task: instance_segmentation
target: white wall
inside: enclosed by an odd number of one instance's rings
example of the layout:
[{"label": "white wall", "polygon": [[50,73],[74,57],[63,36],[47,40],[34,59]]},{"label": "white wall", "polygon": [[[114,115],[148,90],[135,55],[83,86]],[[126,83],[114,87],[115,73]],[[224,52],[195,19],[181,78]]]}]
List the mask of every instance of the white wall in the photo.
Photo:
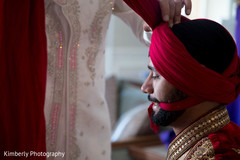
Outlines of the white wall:
[{"label": "white wall", "polygon": [[141,75],[142,73],[147,71],[148,55],[148,47],[147,47],[138,40],[132,32],[130,28],[119,19],[118,17],[112,16],[107,36],[106,43],[106,74],[107,76],[111,75],[115,75],[119,77],[119,78],[130,79],[134,79],[139,80],[143,79]]}]

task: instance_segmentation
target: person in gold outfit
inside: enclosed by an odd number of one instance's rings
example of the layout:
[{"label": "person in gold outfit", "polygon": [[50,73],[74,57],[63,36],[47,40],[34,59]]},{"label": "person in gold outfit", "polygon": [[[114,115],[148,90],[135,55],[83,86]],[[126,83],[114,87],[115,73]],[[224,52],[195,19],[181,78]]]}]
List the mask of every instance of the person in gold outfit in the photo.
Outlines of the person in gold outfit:
[{"label": "person in gold outfit", "polygon": [[170,144],[168,149],[167,160],[197,160],[213,160],[228,159],[235,160],[240,159],[240,127],[230,121],[226,105],[238,98],[240,91],[240,59],[237,53],[236,45],[233,39],[227,30],[219,24],[211,20],[205,19],[190,20],[182,16],[181,24],[176,24],[171,27],[166,23],[159,20],[160,14],[161,13],[156,0],[150,0],[148,4],[143,0],[125,0],[125,2],[143,18],[153,31],[149,53],[149,60],[148,67],[150,71],[149,75],[141,88],[142,92],[149,94],[148,97],[152,103],[149,107],[149,116],[152,122],[151,126],[157,133],[160,126],[172,126],[176,136]]}]

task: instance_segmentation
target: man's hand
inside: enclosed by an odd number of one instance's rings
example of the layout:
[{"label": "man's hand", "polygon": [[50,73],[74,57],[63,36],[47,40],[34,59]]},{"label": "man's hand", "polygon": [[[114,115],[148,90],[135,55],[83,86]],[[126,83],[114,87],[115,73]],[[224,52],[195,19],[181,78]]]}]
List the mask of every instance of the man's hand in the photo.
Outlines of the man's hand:
[{"label": "man's hand", "polygon": [[[189,15],[191,13],[192,5],[191,0],[157,0],[159,1],[160,9],[161,7],[162,19],[166,22],[168,22],[170,27],[171,27],[175,24],[177,24],[181,22],[181,11],[184,6],[185,6],[185,11],[186,15]],[[145,22],[143,26],[145,31],[147,32],[151,31],[151,29]]]},{"label": "man's hand", "polygon": [[176,24],[180,23],[181,19],[181,10],[185,5],[185,12],[188,16],[191,12],[192,6],[191,0],[158,0],[161,9],[162,17],[164,21],[169,22],[169,26],[171,27],[175,24]]}]

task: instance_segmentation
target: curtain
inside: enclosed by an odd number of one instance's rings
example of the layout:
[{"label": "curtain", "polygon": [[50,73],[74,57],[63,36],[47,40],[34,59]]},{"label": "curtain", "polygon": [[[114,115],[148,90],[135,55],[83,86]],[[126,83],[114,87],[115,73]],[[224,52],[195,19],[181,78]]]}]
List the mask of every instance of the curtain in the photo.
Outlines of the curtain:
[{"label": "curtain", "polygon": [[[240,95],[237,100],[236,100],[231,104],[228,106],[228,110],[230,117],[230,119],[240,126]],[[235,37],[236,42],[238,50],[238,54],[240,57],[240,4],[237,8],[236,18],[236,22]]]},{"label": "curtain", "polygon": [[[28,152],[33,151],[37,153],[46,151],[45,140],[44,100],[45,96],[46,76],[47,57],[46,44],[44,12],[44,0],[1,0],[0,3],[0,153],[0,159],[26,159],[24,152]],[[45,156],[32,156],[27,159],[45,159]],[[22,155],[16,155],[16,151],[18,153],[22,152]]]}]

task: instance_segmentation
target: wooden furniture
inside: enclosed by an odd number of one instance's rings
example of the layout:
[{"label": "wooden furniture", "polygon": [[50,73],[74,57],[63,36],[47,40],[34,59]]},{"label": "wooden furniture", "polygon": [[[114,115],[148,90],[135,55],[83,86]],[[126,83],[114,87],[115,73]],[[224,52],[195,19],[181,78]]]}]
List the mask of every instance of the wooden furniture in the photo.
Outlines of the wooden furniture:
[{"label": "wooden furniture", "polygon": [[113,151],[114,149],[127,148],[128,150],[129,155],[136,160],[165,160],[167,150],[163,144],[160,141],[157,135],[146,135],[148,136],[143,136],[131,138],[125,141],[116,142],[112,143],[112,147]]}]

